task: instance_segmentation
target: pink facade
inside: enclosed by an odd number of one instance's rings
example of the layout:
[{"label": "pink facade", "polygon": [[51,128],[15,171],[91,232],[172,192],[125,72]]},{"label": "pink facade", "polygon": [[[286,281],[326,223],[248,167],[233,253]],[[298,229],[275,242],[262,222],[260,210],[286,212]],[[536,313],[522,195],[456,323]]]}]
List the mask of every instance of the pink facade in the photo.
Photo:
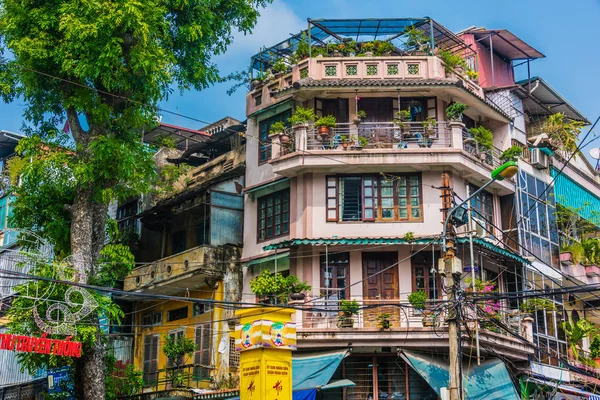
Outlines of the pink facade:
[{"label": "pink facade", "polygon": [[459,36],[476,52],[477,71],[479,74],[479,85],[483,88],[497,88],[515,85],[514,73],[512,65],[510,61],[506,61],[496,54],[493,54],[493,70],[492,67],[492,56],[490,50],[475,40],[473,34],[465,33]]}]

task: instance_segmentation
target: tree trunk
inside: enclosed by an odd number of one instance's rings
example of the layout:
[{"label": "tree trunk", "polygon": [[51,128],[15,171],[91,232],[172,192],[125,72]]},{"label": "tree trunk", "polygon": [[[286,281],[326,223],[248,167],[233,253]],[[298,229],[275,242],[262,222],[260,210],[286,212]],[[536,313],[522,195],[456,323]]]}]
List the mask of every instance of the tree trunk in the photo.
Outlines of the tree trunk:
[{"label": "tree trunk", "polygon": [[[89,188],[78,188],[72,208],[71,245],[73,266],[79,273],[77,280],[82,283],[90,283],[90,279],[96,274],[95,265],[105,240],[105,228],[108,205],[95,201],[93,191]],[[96,336],[96,342],[94,346],[84,346],[82,358],[76,362],[75,379],[77,398],[88,400],[105,399],[105,365],[104,355],[105,351],[99,330]],[[97,315],[93,315],[91,320],[97,324],[99,319]]]}]

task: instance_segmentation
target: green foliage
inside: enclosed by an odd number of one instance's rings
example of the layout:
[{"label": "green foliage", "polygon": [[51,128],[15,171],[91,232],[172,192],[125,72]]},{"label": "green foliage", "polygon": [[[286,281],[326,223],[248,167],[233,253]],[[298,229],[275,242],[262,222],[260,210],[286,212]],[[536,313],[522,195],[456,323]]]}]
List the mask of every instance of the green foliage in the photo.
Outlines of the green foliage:
[{"label": "green foliage", "polygon": [[250,287],[253,293],[260,297],[277,298],[282,303],[286,303],[290,293],[300,293],[305,291],[309,291],[313,288],[305,282],[299,281],[297,277],[292,275],[285,277],[280,273],[272,273],[265,269],[257,276],[250,281]]},{"label": "green foliage", "polygon": [[273,63],[272,71],[275,73],[283,73],[287,72],[289,68],[287,64],[285,62],[283,58],[278,58],[274,64]]},{"label": "green foliage", "polygon": [[366,118],[367,116],[366,112],[363,110],[358,110],[356,114],[357,118],[362,119]]},{"label": "green foliage", "polygon": [[437,122],[434,118],[430,117],[428,117],[423,121],[421,123],[426,133],[433,130],[437,126]]},{"label": "green foliage", "polygon": [[368,141],[365,137],[361,136],[358,137],[358,142],[360,146],[361,147],[363,148],[368,146]]},{"label": "green foliage", "polygon": [[197,349],[197,346],[193,340],[183,337],[164,335],[164,344],[162,349],[168,361],[167,378],[173,387],[179,387],[183,385],[184,378],[183,373],[183,366],[187,363],[186,356],[190,358]]},{"label": "green foliage", "polygon": [[596,335],[594,335],[592,340],[591,341],[589,349],[590,351],[590,356],[593,358],[600,358],[600,336]]},{"label": "green foliage", "polygon": [[425,304],[427,300],[427,295],[425,291],[420,290],[420,291],[410,293],[408,297],[408,300],[411,305],[417,310],[424,310],[425,308]]},{"label": "green foliage", "polygon": [[101,286],[114,287],[118,282],[123,280],[132,270],[135,266],[135,259],[129,247],[126,245],[118,243],[109,243],[102,248],[98,262],[98,274],[92,279],[92,283]]},{"label": "green foliage", "polygon": [[320,118],[315,121],[315,127],[323,127],[334,128],[336,125],[336,120],[335,116],[331,115],[327,115]]},{"label": "green foliage", "polygon": [[583,339],[591,335],[597,335],[597,328],[590,322],[585,319],[581,319],[576,322],[570,317],[568,321],[562,321],[561,326],[565,333],[567,341],[576,360],[580,360],[579,353],[581,347],[581,343]]},{"label": "green foliage", "polygon": [[547,117],[543,124],[543,132],[548,134],[551,140],[557,143],[561,149],[570,153],[574,153],[577,149],[577,142],[582,128],[585,124],[584,122],[571,120],[567,119],[563,113],[556,113]]},{"label": "green foliage", "polygon": [[272,135],[281,133],[285,132],[286,127],[284,123],[280,121],[279,121],[272,124],[269,133]]},{"label": "green foliage", "polygon": [[408,231],[404,236],[404,240],[408,242],[414,241],[415,239],[414,233],[410,231]]},{"label": "green foliage", "polygon": [[396,118],[392,121],[397,125],[403,126],[404,124],[403,123],[411,120],[411,114],[409,110],[400,110],[396,112]]},{"label": "green foliage", "polygon": [[308,57],[309,55],[309,47],[310,45],[308,41],[308,38],[305,32],[303,32],[300,41],[298,42],[296,50],[293,57],[293,62],[296,63]]},{"label": "green foliage", "polygon": [[391,323],[390,319],[391,315],[388,313],[382,313],[377,316],[377,318],[378,326],[383,329],[388,329],[391,327]]},{"label": "green foliage", "polygon": [[405,44],[408,50],[419,51],[424,51],[429,48],[430,42],[430,38],[428,34],[422,30],[417,29],[413,24],[410,27],[406,29],[403,36],[405,36],[406,40]]},{"label": "green foliage", "polygon": [[307,124],[316,120],[316,116],[313,109],[309,108],[297,107],[293,115],[289,119],[288,117],[288,122],[293,126],[298,125]]},{"label": "green foliage", "polygon": [[18,182],[21,175],[28,161],[24,158],[18,156],[14,156],[6,161],[6,166],[8,173],[9,181],[11,186],[15,186]]},{"label": "green foliage", "polygon": [[396,50],[395,46],[391,43],[387,41],[376,40],[372,43],[374,43],[374,55],[377,56],[381,56],[392,52]]},{"label": "green foliage", "polygon": [[454,121],[458,121],[462,120],[462,116],[464,112],[468,107],[464,104],[459,102],[454,102],[446,108],[446,114],[447,118]]},{"label": "green foliage", "polygon": [[[557,202],[556,215],[556,219],[560,235],[560,239],[561,249],[565,248],[574,242],[578,242],[580,237],[584,237],[591,233],[595,233],[598,229],[595,224],[600,224],[600,210],[596,210],[590,202],[585,202],[579,207],[574,207],[559,205],[568,203],[562,195]],[[579,215],[584,211],[591,214],[590,221],[584,219]]]},{"label": "green foliage", "polygon": [[180,178],[190,171],[192,167],[186,164],[167,164],[158,170],[158,180],[152,189],[152,193],[156,195],[159,198],[164,198],[174,195],[178,190],[177,184],[180,180]]},{"label": "green foliage", "polygon": [[109,353],[105,358],[105,371],[106,399],[111,400],[115,400],[120,397],[133,396],[139,393],[142,389],[144,384],[142,372],[136,369],[134,365],[130,363],[122,363],[121,361],[117,361],[113,355]]},{"label": "green foliage", "polygon": [[531,298],[524,301],[520,306],[520,311],[524,313],[532,313],[539,310],[552,311],[556,310],[556,306],[550,299],[544,298],[539,297],[537,298]]},{"label": "green foliage", "polygon": [[160,136],[156,138],[155,143],[157,147],[162,148],[169,148],[173,149],[176,148],[176,144],[175,140],[171,137],[167,136]]},{"label": "green foliage", "polygon": [[453,53],[445,49],[440,49],[438,52],[438,56],[442,59],[445,69],[447,73],[452,72],[456,67],[461,66],[467,71],[468,67],[465,60],[458,54]]},{"label": "green foliage", "polygon": [[492,150],[493,146],[493,136],[492,132],[488,129],[482,126],[479,126],[468,130],[472,134],[475,141],[478,145],[479,151],[488,151]]},{"label": "green foliage", "polygon": [[468,67],[465,73],[465,74],[469,79],[474,80],[478,79],[479,75],[479,73],[475,71]]},{"label": "green foliage", "polygon": [[360,307],[359,303],[354,299],[350,300],[344,300],[344,299],[340,301],[340,310],[344,313],[348,315],[354,315],[358,314]]},{"label": "green foliage", "polygon": [[583,263],[587,265],[596,265],[600,264],[600,238],[594,237],[589,237],[581,240],[581,244],[583,251]]},{"label": "green foliage", "polygon": [[584,257],[584,249],[580,242],[573,242],[568,245],[561,246],[560,252],[567,252],[571,253],[572,257],[572,262],[575,264],[579,264],[583,261]]},{"label": "green foliage", "polygon": [[523,151],[523,150],[520,146],[514,145],[508,149],[504,150],[499,157],[500,160],[505,161],[517,161],[520,156],[522,155]]}]

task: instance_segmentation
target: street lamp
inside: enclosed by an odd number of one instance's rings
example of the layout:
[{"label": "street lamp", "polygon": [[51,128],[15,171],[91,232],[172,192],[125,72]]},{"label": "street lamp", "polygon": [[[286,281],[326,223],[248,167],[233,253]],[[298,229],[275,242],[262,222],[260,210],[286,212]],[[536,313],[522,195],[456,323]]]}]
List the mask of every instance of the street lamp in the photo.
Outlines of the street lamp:
[{"label": "street lamp", "polygon": [[444,252],[447,250],[446,236],[448,223],[453,214],[461,207],[468,202],[487,187],[496,181],[501,181],[507,178],[511,178],[516,175],[518,171],[518,167],[516,161],[508,161],[492,171],[491,176],[491,180],[485,184],[476,191],[469,196],[463,201],[458,205],[454,207],[449,211],[443,227],[443,231],[442,235],[443,243],[442,248]]}]

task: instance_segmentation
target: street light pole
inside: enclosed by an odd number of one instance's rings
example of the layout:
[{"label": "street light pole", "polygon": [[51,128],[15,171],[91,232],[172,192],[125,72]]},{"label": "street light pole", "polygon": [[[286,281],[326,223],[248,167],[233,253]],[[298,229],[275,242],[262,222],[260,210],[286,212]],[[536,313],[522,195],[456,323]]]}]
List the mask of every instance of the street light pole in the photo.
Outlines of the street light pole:
[{"label": "street light pole", "polygon": [[[447,173],[442,174],[441,196],[442,200],[442,213],[444,222],[442,236],[443,263],[446,277],[451,277],[452,285],[448,295],[448,299],[450,306],[447,320],[448,324],[449,348],[449,383],[448,388],[450,400],[459,400],[463,399],[462,386],[462,379],[460,365],[462,358],[460,351],[460,337],[459,304],[456,300],[456,294],[460,287],[460,281],[462,270],[460,260],[456,258],[455,247],[455,236],[451,222],[452,215],[461,207],[497,180],[513,177],[518,171],[517,162],[509,161],[492,171],[491,180],[470,195],[462,202],[456,206],[452,208],[452,190],[450,186],[450,179]],[[470,263],[473,264],[473,258]]]}]

